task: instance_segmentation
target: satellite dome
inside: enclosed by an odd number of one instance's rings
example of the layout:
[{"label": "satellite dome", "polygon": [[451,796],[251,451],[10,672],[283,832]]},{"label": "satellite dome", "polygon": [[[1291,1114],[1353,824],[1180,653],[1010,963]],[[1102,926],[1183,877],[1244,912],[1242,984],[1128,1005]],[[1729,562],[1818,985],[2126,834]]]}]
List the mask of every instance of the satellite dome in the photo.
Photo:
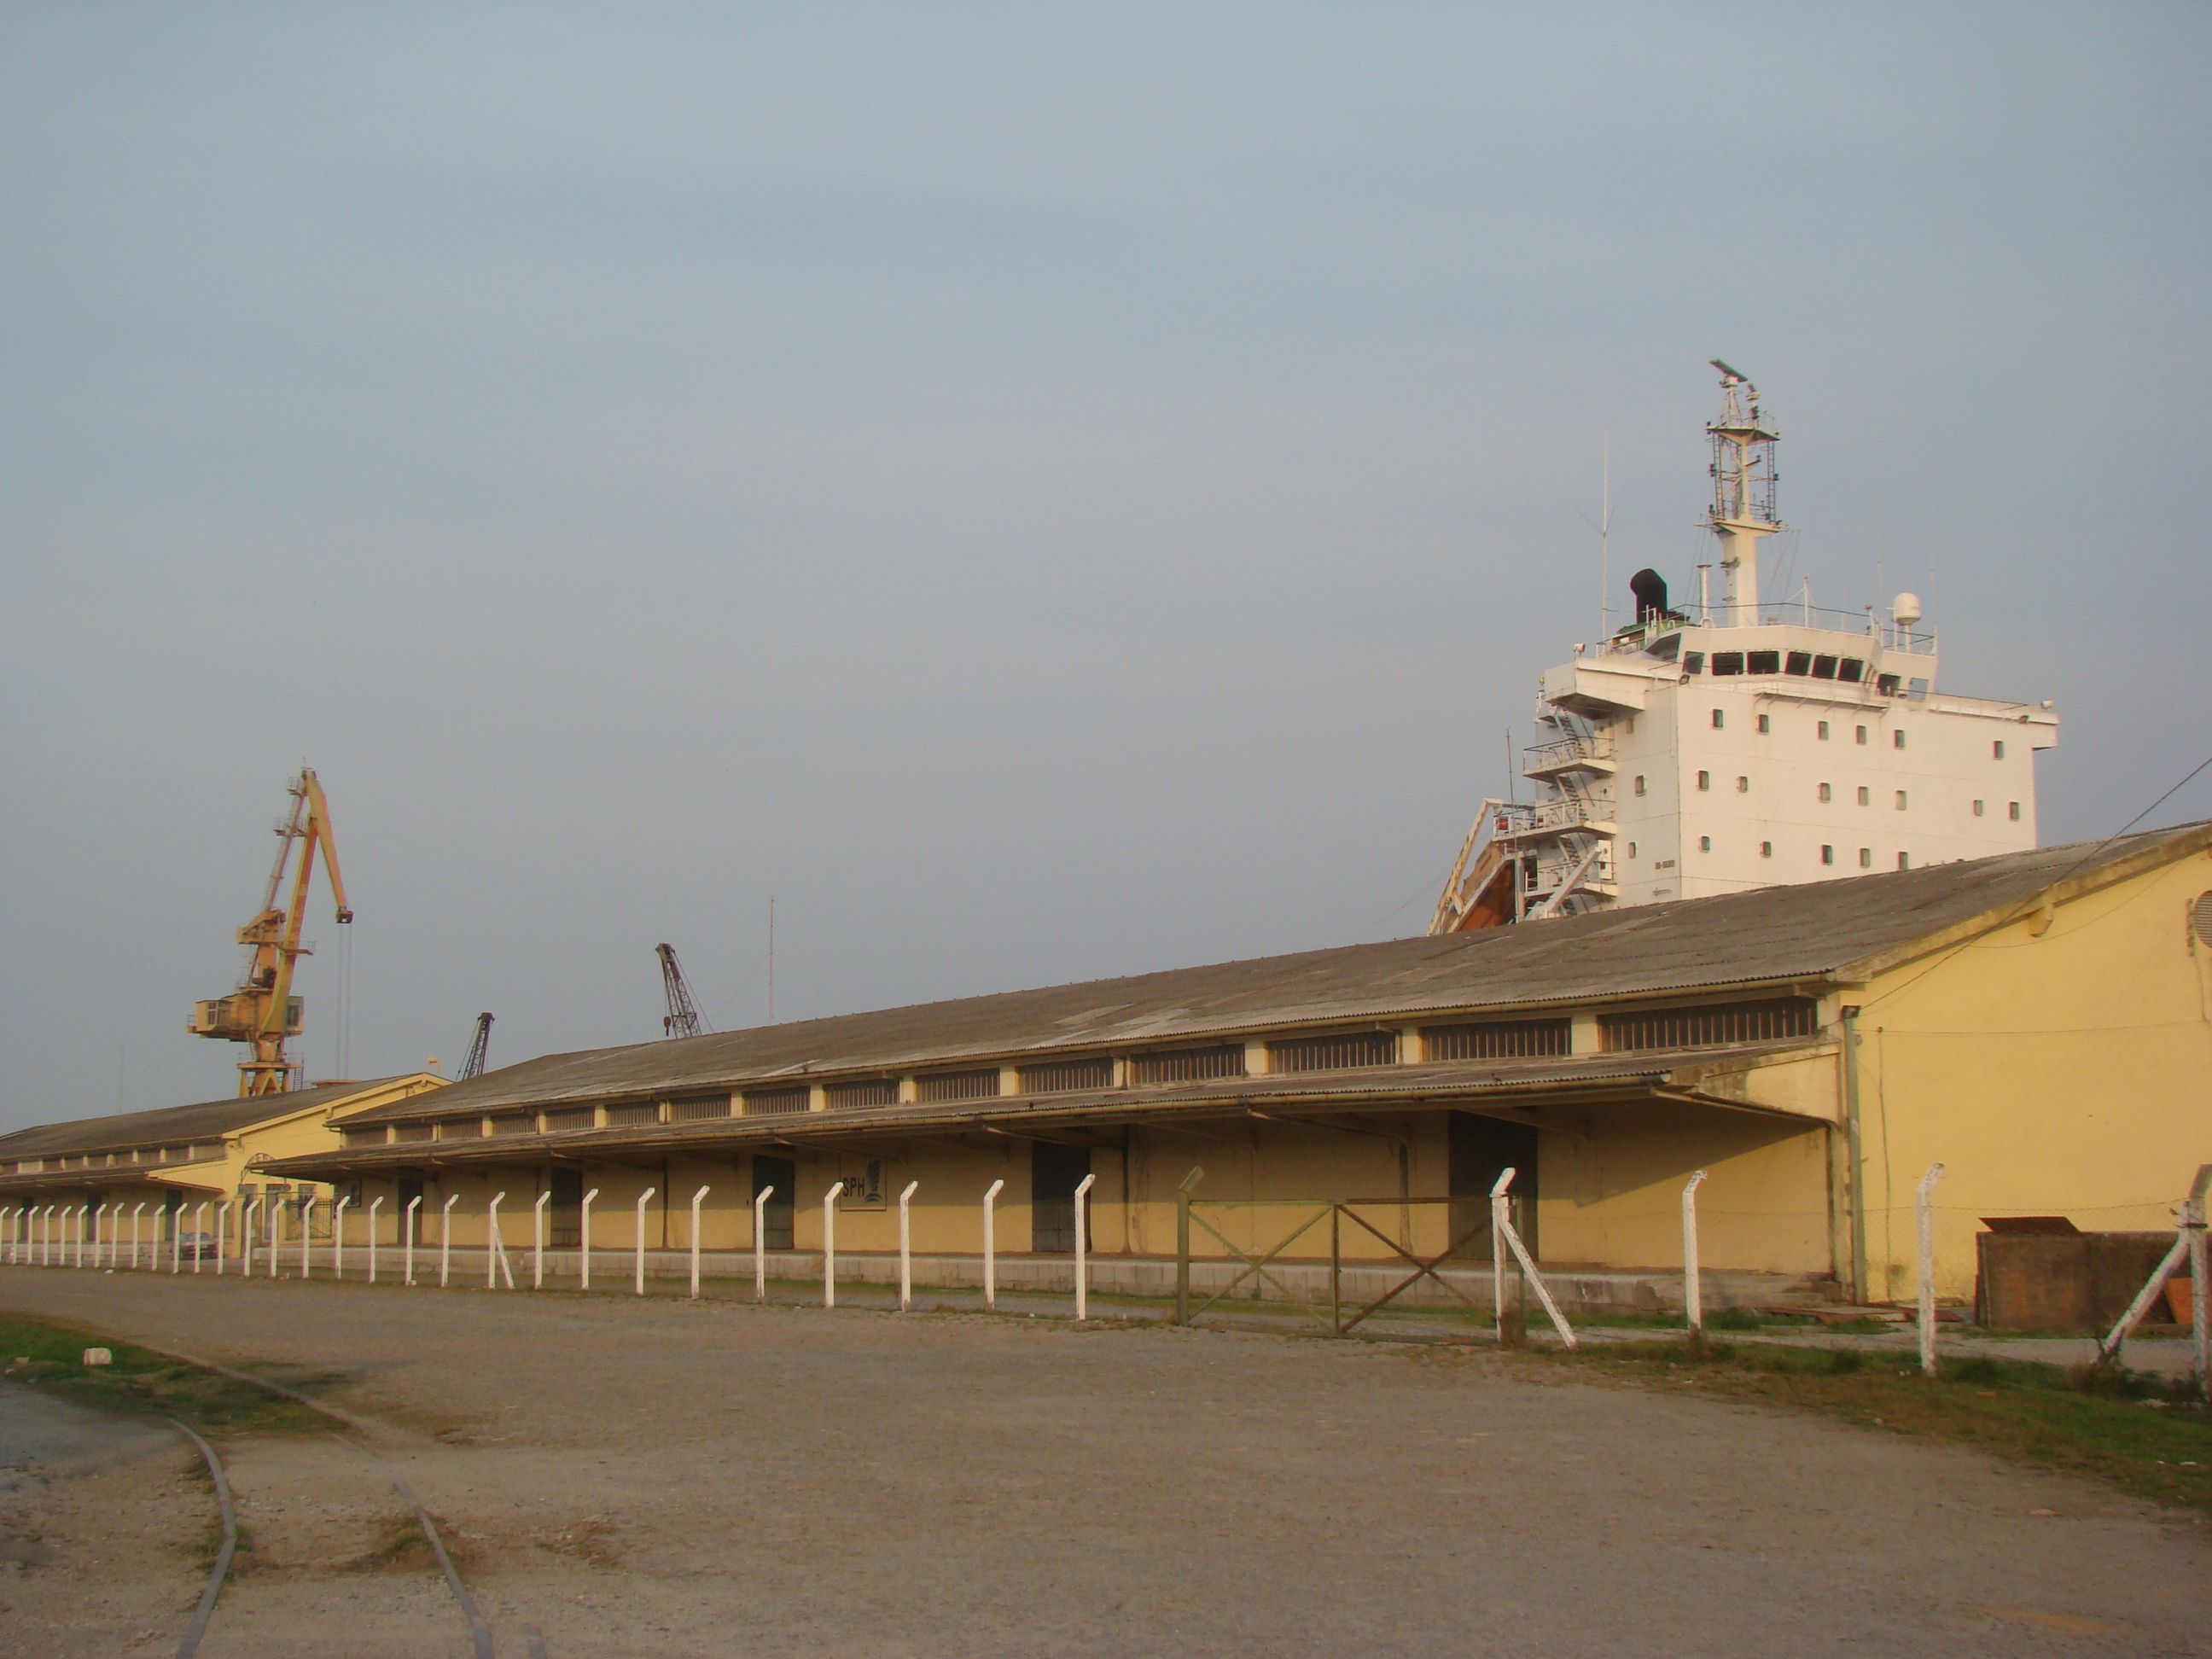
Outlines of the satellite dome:
[{"label": "satellite dome", "polygon": [[1892,606],[1893,620],[1901,626],[1910,629],[1922,619],[1923,613],[1921,599],[1917,595],[1909,592],[1902,592],[1895,597]]}]

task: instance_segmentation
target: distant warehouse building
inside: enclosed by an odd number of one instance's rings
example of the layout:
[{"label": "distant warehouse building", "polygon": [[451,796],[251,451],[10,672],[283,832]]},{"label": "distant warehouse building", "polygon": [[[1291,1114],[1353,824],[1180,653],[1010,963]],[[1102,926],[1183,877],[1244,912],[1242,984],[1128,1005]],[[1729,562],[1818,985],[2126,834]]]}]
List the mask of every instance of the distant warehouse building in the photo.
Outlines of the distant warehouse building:
[{"label": "distant warehouse building", "polygon": [[277,1204],[279,1237],[295,1237],[301,1200],[324,1195],[319,1218],[311,1206],[308,1221],[327,1227],[331,1206],[325,1189],[311,1181],[269,1179],[263,1167],[274,1159],[330,1145],[330,1125],[441,1086],[445,1079],[428,1072],[368,1081],[334,1083],[287,1092],[231,1098],[35,1126],[0,1135],[0,1211],[18,1238],[31,1237],[33,1217],[68,1212],[71,1237],[110,1238],[106,1217],[138,1218],[149,1242],[169,1241],[175,1229],[213,1231],[217,1206],[229,1200],[228,1255],[237,1251],[245,1203],[256,1199]]},{"label": "distant warehouse building", "polygon": [[916,1180],[914,1247],[927,1255],[973,1255],[985,1189],[1003,1181],[998,1248],[1045,1255],[1073,1249],[1075,1187],[1092,1176],[1090,1248],[1165,1285],[1180,1185],[1201,1164],[1205,1198],[1407,1200],[1376,1213],[1411,1252],[1486,1254],[1483,1200],[1502,1168],[1516,1168],[1538,1255],[1566,1269],[1667,1271],[1680,1262],[1680,1190],[1699,1168],[1705,1263],[1823,1294],[1880,1301],[1914,1293],[1913,1188],[1930,1163],[1944,1161],[1939,1290],[1967,1294],[1979,1217],[2064,1214],[2086,1229],[2161,1227],[2212,1145],[2212,830],[2200,825],[1917,870],[1589,914],[1528,927],[1372,944],[542,1058],[346,1116],[330,1149],[276,1161],[272,1176],[337,1182],[384,1198],[385,1238],[411,1198],[434,1216],[452,1199],[456,1243],[483,1243],[489,1200],[504,1193],[508,1243],[530,1237],[530,1206],[545,1194],[554,1244],[575,1244],[584,1194],[595,1188],[593,1243],[627,1249],[645,1189],[649,1246],[687,1249],[690,1195],[704,1185],[703,1249],[750,1249],[756,1192],[772,1187],[761,1242],[770,1250],[819,1250],[823,1194],[839,1181],[839,1251],[894,1250],[898,1192]]}]

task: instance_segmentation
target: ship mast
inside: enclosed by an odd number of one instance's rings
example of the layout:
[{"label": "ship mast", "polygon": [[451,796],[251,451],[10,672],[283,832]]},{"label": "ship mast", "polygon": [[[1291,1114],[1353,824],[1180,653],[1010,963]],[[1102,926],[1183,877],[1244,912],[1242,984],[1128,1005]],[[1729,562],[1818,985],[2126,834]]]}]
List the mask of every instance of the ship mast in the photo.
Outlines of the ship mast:
[{"label": "ship mast", "polygon": [[1706,425],[1712,448],[1713,502],[1706,521],[1720,541],[1724,585],[1723,624],[1729,627],[1759,624],[1758,546],[1760,539],[1782,529],[1774,505],[1776,431],[1762,415],[1756,387],[1741,374],[1717,358],[1711,365],[1721,373],[1724,404],[1720,419]]}]

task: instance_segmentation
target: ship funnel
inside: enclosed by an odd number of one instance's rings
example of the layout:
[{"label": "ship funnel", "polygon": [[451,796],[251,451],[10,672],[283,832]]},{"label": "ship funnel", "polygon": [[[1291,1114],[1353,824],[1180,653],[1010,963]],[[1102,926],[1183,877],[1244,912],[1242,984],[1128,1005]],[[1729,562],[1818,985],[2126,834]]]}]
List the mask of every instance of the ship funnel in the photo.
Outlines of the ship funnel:
[{"label": "ship funnel", "polygon": [[1668,586],[1666,581],[1655,571],[1648,568],[1638,571],[1630,579],[1629,586],[1636,602],[1636,621],[1642,625],[1668,612]]}]

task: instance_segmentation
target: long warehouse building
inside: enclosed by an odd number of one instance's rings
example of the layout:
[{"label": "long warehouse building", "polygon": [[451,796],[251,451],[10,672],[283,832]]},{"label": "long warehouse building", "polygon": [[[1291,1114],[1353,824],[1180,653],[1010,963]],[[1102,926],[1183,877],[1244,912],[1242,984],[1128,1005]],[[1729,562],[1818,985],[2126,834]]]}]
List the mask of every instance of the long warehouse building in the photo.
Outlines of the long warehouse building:
[{"label": "long warehouse building", "polygon": [[[768,1250],[819,1251],[824,1195],[835,1182],[840,1251],[895,1250],[897,1194],[915,1181],[914,1248],[942,1258],[979,1250],[979,1200],[999,1181],[998,1248],[1048,1256],[1073,1250],[1076,1186],[1091,1176],[1089,1248],[1135,1267],[1175,1253],[1178,1190],[1199,1167],[1206,1200],[1374,1200],[1376,1237],[1343,1239],[1346,1256],[1487,1255],[1486,1194],[1510,1165],[1541,1260],[1589,1270],[1662,1270],[1680,1262],[1680,1190],[1699,1169],[1705,1264],[1815,1294],[1878,1301],[1916,1293],[1913,1188],[1931,1163],[1945,1163],[1938,1289],[1968,1293],[1979,1217],[2058,1213],[2088,1229],[2171,1227],[2171,1208],[2212,1147],[2212,825],[2198,825],[1844,880],[1592,913],[1535,926],[1371,944],[541,1058],[346,1116],[330,1150],[276,1160],[269,1173],[383,1195],[386,1239],[400,1213],[451,1214],[457,1244],[483,1243],[490,1199],[503,1193],[511,1241],[530,1237],[532,1204],[547,1194],[552,1244],[573,1248],[592,1191],[594,1246],[628,1248],[641,1194],[651,1248],[687,1249],[690,1196],[705,1185],[700,1242],[709,1252],[751,1249],[757,1192]],[[1261,1247],[1276,1222],[1249,1208],[1224,1221]]]}]

